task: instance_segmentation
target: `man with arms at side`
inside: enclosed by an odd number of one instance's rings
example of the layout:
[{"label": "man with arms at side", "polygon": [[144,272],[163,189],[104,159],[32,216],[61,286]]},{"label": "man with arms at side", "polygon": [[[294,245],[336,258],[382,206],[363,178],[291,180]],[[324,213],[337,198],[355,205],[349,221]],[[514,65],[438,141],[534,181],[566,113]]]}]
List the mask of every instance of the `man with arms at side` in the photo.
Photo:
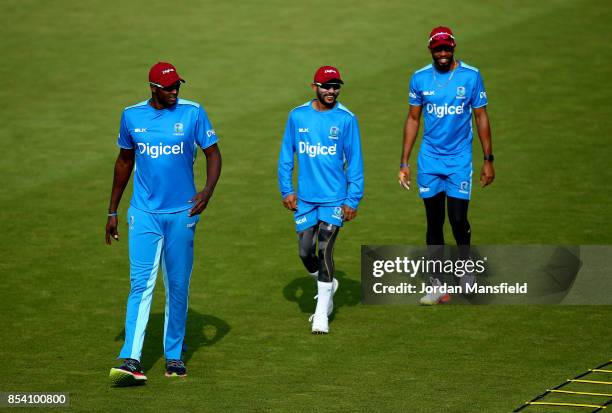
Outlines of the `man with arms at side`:
[{"label": "man with arms at side", "polygon": [[[317,97],[290,111],[281,147],[278,166],[278,177],[283,206],[293,212],[298,236],[299,255],[305,267],[312,277],[316,278],[318,291],[316,309],[310,319],[312,334],[325,334],[329,332],[328,316],[333,312],[333,295],[338,287],[338,281],[334,277],[333,251],[337,235],[343,223],[354,219],[364,190],[363,165],[359,129],[357,119],[346,107],[337,101],[343,81],[337,68],[330,66],[322,66],[316,72],[311,86]],[[298,191],[294,190],[292,180],[294,157],[298,159]]]},{"label": "man with arms at side", "polygon": [[[186,369],[182,359],[182,352],[187,315],[189,286],[193,264],[193,243],[196,226],[213,193],[221,172],[221,157],[215,132],[202,106],[197,103],[178,98],[179,90],[184,81],[171,63],[159,62],[150,69],[149,78],[151,98],[125,109],[121,119],[117,144],[120,148],[115,167],[106,228],[106,244],[119,239],[117,210],[124,190],[134,169],[134,189],[127,216],[129,231],[130,282],[131,286],[127,304],[125,328],[125,342],[118,357],[125,360],[121,366],[111,369],[110,376],[112,384],[120,386],[146,383],[146,379],[140,363],[143,344],[155,282],[160,264],[163,270],[166,293],[165,323],[163,339],[167,377],[186,376]],[[207,165],[206,184],[201,192],[196,192],[193,167],[198,146],[204,151]]]},{"label": "man with arms at side", "polygon": [[[427,221],[426,243],[430,246],[444,245],[443,225],[445,220],[446,208],[454,237],[463,259],[468,255],[471,241],[471,230],[468,220],[468,208],[472,186],[472,113],[485,158],[480,175],[480,184],[484,187],[492,183],[495,176],[489,120],[486,110],[487,96],[479,70],[454,58],[455,38],[450,28],[441,26],[433,29],[430,35],[428,45],[433,62],[414,73],[410,81],[409,101],[410,106],[404,129],[403,146],[398,177],[400,185],[409,190],[411,183],[411,170],[408,162],[418,133],[421,115],[425,118],[422,143],[419,151],[417,182],[420,196],[424,202]],[[429,305],[447,301],[451,298],[447,294],[431,293],[421,298],[421,303]],[[432,283],[440,285],[440,280],[432,277]]]}]

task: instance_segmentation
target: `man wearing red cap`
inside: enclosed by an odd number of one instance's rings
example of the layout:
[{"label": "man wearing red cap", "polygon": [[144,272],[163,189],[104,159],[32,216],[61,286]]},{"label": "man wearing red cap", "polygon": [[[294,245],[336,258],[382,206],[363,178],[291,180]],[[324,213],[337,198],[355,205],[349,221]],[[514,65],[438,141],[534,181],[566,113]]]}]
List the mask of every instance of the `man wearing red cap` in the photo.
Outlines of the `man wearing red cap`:
[{"label": "man wearing red cap", "polygon": [[[125,360],[121,366],[110,370],[111,383],[120,386],[146,383],[146,377],[140,364],[143,343],[155,282],[160,264],[163,268],[166,297],[166,305],[163,343],[166,362],[166,377],[186,376],[186,369],[182,357],[188,302],[188,293],[193,261],[193,243],[196,226],[213,193],[221,172],[221,158],[215,132],[202,106],[197,103],[177,98],[183,81],[172,64],[160,61],[149,70],[151,98],[125,109],[122,115],[117,143],[120,149],[115,165],[106,229],[106,243],[110,245],[112,240],[119,241],[117,209],[124,190],[134,169],[134,189],[127,216],[129,229],[130,282],[131,286],[127,306],[125,328],[125,342],[118,357]],[[202,191],[196,192],[193,167],[197,146],[203,149],[207,165],[206,183]]]},{"label": "man wearing red cap", "polygon": [[[472,113],[475,121],[485,159],[480,174],[480,183],[483,188],[493,182],[495,175],[494,169],[490,126],[486,110],[487,96],[479,70],[461,61],[455,60],[454,53],[456,44],[455,37],[450,28],[441,26],[433,29],[429,35],[428,46],[434,62],[414,72],[410,82],[409,99],[410,106],[404,129],[403,147],[398,177],[400,185],[409,190],[411,183],[411,169],[409,165],[409,158],[418,133],[422,114],[424,118],[424,133],[418,156],[418,167],[417,182],[420,197],[424,200],[427,222],[426,243],[431,246],[444,244],[443,226],[447,209],[454,237],[462,255],[468,255],[471,238],[471,231],[467,215],[472,186]],[[430,305],[447,301],[450,297],[446,294],[432,293],[421,298],[421,303]],[[439,278],[432,278],[432,283],[437,286],[441,283]],[[462,282],[474,282],[465,278]]]},{"label": "man wearing red cap", "polygon": [[[357,119],[346,107],[337,101],[343,81],[337,68],[330,66],[322,66],[316,71],[312,85],[316,99],[307,102],[291,111],[287,122],[280,153],[278,167],[278,178],[283,206],[293,212],[298,238],[300,258],[310,275],[317,279],[318,292],[316,310],[310,319],[312,334],[325,334],[329,332],[328,316],[333,312],[333,295],[339,286],[334,274],[333,252],[335,240],[342,224],[355,218],[358,205],[363,195],[364,178],[359,129]],[[295,156],[298,160],[298,189],[296,194],[292,181]]]}]

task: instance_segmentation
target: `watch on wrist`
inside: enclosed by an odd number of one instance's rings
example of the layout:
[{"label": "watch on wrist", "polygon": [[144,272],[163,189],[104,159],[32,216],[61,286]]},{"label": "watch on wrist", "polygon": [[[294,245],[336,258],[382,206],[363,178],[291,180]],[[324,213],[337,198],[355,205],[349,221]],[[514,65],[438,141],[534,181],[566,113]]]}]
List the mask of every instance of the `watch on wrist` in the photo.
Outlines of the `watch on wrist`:
[{"label": "watch on wrist", "polygon": [[485,161],[490,161],[490,162],[494,161],[494,155],[492,154],[488,154],[490,155],[485,155],[484,158]]}]

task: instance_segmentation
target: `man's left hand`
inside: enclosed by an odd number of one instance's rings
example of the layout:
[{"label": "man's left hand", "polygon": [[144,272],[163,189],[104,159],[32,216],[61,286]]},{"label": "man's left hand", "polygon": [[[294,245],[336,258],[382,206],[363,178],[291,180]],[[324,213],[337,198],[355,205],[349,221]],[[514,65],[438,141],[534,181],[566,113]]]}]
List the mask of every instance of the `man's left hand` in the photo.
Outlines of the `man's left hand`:
[{"label": "man's left hand", "polygon": [[495,173],[493,163],[488,161],[485,161],[482,167],[481,172],[480,181],[481,187],[485,187],[492,183],[495,178]]},{"label": "man's left hand", "polygon": [[343,217],[343,221],[346,222],[353,220],[356,216],[357,214],[357,210],[350,207],[346,205],[343,205],[342,208]]},{"label": "man's left hand", "polygon": [[206,195],[203,191],[197,193],[189,202],[193,204],[193,207],[190,209],[189,216],[193,216],[199,214],[206,208],[210,198],[210,196]]}]

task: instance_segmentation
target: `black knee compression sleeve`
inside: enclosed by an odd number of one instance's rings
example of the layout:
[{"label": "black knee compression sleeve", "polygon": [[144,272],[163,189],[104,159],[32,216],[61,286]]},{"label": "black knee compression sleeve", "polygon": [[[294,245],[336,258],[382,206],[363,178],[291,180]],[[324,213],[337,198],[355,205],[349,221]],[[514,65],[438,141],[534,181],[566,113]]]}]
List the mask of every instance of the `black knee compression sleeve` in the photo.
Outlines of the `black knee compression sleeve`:
[{"label": "black knee compression sleeve", "polygon": [[333,251],[336,238],[340,228],[337,226],[323,222],[320,222],[318,226],[318,247],[319,269],[318,281],[325,282],[332,282],[334,274],[334,270]]},{"label": "black knee compression sleeve", "polygon": [[316,225],[298,233],[298,243],[299,255],[305,267],[309,273],[314,273],[319,270],[319,260],[316,254],[316,246],[318,225],[317,227]]}]

